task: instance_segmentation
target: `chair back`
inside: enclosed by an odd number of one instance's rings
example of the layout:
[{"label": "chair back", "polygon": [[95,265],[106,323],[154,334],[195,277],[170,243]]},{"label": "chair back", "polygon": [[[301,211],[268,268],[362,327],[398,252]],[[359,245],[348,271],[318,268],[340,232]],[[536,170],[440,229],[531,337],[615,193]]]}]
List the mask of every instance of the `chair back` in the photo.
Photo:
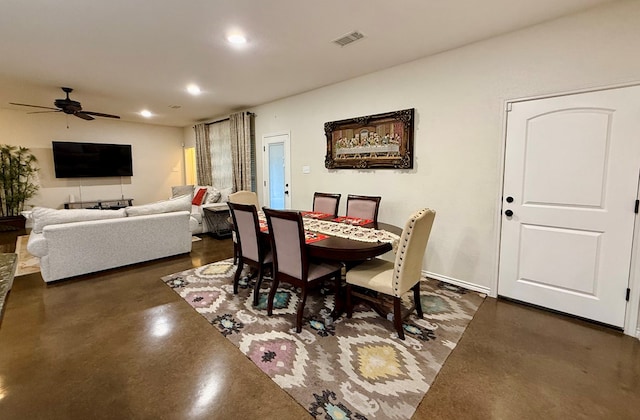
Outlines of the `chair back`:
[{"label": "chair back", "polygon": [[266,217],[271,239],[271,246],[273,254],[274,266],[274,272],[285,274],[296,279],[301,279],[305,278],[308,271],[308,262],[305,247],[305,243],[303,223],[302,217],[299,212],[291,211],[275,210],[267,208],[263,208]]},{"label": "chair back", "polygon": [[369,196],[353,195],[349,194],[347,198],[347,204],[346,217],[354,217],[364,219],[370,219],[377,222],[379,208],[381,197],[379,196]]},{"label": "chair back", "polygon": [[228,204],[230,209],[236,234],[236,238],[241,257],[250,259],[258,263],[262,262],[264,255],[259,236],[260,231],[259,221],[255,205],[237,204],[230,201]]},{"label": "chair back", "polygon": [[313,202],[313,212],[320,212],[333,215],[335,218],[338,213],[339,202],[342,194],[325,193],[315,192]]},{"label": "chair back", "polygon": [[229,202],[237,204],[253,205],[257,209],[261,208],[259,206],[258,197],[256,193],[252,191],[242,190],[229,194],[228,199]]},{"label": "chair back", "polygon": [[423,258],[435,216],[435,211],[430,209],[425,208],[414,213],[406,223],[401,236],[395,260],[393,276],[393,288],[395,296],[400,296],[413,287],[420,278],[421,274]]}]

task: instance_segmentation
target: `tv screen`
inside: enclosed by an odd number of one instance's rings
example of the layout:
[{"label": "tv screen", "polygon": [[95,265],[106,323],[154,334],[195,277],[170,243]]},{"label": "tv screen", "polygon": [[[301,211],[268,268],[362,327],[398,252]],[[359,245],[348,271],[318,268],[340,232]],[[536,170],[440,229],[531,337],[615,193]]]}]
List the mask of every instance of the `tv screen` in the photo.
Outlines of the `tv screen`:
[{"label": "tv screen", "polygon": [[100,177],[133,176],[131,145],[130,145],[52,141],[55,173],[56,178]]}]

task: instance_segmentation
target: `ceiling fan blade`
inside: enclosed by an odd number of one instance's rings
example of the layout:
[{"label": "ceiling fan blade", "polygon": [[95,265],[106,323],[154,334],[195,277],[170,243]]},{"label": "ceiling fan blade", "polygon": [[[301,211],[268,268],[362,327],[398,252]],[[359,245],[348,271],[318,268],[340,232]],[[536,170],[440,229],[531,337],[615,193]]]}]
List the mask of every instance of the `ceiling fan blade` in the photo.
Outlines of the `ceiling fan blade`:
[{"label": "ceiling fan blade", "polygon": [[75,116],[85,120],[94,120],[94,118],[86,113],[84,112],[77,112],[72,115],[76,115]]},{"label": "ceiling fan blade", "polygon": [[62,110],[56,110],[54,111],[41,111],[27,112],[27,114],[31,114],[48,113],[53,113],[62,112]]},{"label": "ceiling fan blade", "polygon": [[95,112],[89,111],[81,111],[86,114],[100,117],[113,118],[119,119],[120,117],[120,116],[109,114]]},{"label": "ceiling fan blade", "polygon": [[55,108],[48,107],[33,105],[17,103],[11,103],[11,102],[8,104],[14,105],[32,107],[45,109],[56,110],[56,111],[59,109]]}]

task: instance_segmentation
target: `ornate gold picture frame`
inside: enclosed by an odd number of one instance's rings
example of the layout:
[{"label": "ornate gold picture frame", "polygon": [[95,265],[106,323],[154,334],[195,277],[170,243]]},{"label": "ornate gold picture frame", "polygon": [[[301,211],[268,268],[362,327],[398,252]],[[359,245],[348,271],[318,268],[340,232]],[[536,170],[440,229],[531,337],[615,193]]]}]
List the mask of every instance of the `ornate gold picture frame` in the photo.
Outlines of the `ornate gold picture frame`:
[{"label": "ornate gold picture frame", "polygon": [[342,168],[353,169],[385,168],[404,169],[413,169],[413,144],[415,108],[402,110],[367,116],[353,118],[325,123],[324,127],[327,143],[327,150],[325,160],[325,167],[329,169],[338,169]]}]

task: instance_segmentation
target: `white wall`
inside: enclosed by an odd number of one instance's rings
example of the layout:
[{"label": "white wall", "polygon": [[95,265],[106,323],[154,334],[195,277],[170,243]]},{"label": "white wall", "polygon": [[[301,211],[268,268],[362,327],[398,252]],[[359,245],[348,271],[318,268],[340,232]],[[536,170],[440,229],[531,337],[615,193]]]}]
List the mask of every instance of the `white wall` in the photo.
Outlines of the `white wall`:
[{"label": "white wall", "polygon": [[[504,118],[504,104],[506,100],[640,81],[640,55],[636,52],[640,35],[640,1],[623,1],[614,4],[444,53],[383,71],[254,108],[256,115],[256,139],[260,142],[263,135],[274,132],[291,131],[292,165],[292,208],[309,209],[314,191],[383,195],[379,219],[401,226],[412,211],[422,207],[432,207],[437,213],[424,266],[425,270],[445,278],[471,283],[487,290],[494,286],[497,274],[498,222]],[[414,169],[409,171],[389,170],[364,171],[354,170],[328,170],[324,168],[326,145],[323,128],[324,122],[396,110],[416,108]],[[311,174],[301,174],[304,165],[311,166]],[[258,179],[261,186],[262,166],[258,161]]]},{"label": "white wall", "polygon": [[[86,121],[73,117],[68,117],[68,129],[66,116],[58,114],[44,114],[30,115],[22,111],[0,109],[0,143],[23,146],[31,149],[38,159],[40,168],[39,176],[41,188],[37,196],[28,203],[34,205],[61,208],[72,193],[78,202],[81,196],[83,200],[122,198],[134,198],[134,204],[141,204],[168,198],[171,193],[170,186],[183,184],[183,156],[182,151],[183,129],[102,119],[98,118],[92,121]],[[116,177],[104,178],[56,179],[54,173],[51,140],[78,141],[100,143],[132,144],[134,176],[120,178]]]}]

